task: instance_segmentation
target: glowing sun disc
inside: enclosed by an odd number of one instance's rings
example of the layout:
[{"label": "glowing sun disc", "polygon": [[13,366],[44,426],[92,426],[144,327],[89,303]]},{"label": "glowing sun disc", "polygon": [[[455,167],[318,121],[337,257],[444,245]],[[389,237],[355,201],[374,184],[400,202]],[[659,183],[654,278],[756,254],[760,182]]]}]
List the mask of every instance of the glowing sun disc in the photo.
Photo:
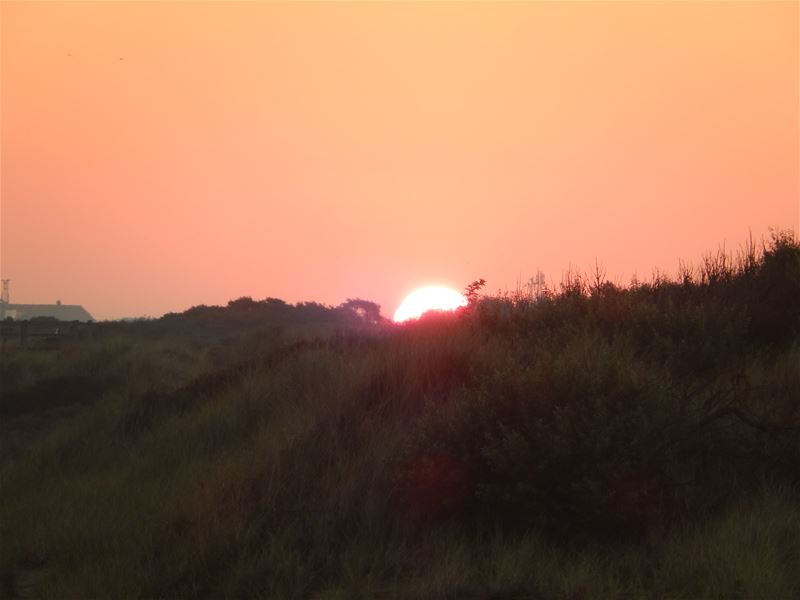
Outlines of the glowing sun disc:
[{"label": "glowing sun disc", "polygon": [[451,288],[440,286],[432,286],[417,289],[408,295],[394,313],[394,322],[401,322],[418,318],[426,312],[434,310],[445,311],[451,311],[467,305],[467,300],[462,294]]}]

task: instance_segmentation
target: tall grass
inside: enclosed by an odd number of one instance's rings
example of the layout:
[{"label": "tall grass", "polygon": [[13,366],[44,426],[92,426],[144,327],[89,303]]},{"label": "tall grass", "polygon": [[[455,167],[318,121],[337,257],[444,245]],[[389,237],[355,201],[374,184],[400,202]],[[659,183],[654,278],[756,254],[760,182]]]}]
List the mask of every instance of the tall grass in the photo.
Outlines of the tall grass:
[{"label": "tall grass", "polygon": [[781,233],[760,249],[751,244],[739,257],[713,255],[698,268],[625,288],[575,274],[560,289],[536,296],[484,297],[457,314],[433,315],[400,327],[357,317],[341,309],[239,301],[224,309],[198,309],[147,323],[99,325],[93,339],[69,341],[56,350],[6,348],[0,358],[0,433],[0,589],[9,597],[509,598],[698,597],[787,598],[800,596],[800,481],[800,247],[793,237]]}]

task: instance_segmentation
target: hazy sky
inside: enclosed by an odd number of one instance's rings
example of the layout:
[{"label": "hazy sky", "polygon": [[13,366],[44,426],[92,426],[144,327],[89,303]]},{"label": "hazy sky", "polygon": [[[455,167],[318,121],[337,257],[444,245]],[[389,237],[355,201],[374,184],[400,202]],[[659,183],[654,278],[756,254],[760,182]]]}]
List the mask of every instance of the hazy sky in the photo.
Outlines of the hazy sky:
[{"label": "hazy sky", "polygon": [[397,3],[3,2],[2,13],[2,202],[0,260],[3,278],[12,278],[12,301],[81,303],[98,318],[157,314],[246,295],[332,303],[358,296],[379,302],[389,316],[407,292],[422,284],[464,285],[482,276],[490,289],[513,288],[541,268],[552,282],[570,265],[587,269],[597,258],[613,277],[649,276],[653,267],[674,271],[680,258],[694,260],[724,241],[731,247],[771,226],[798,229],[798,2],[520,3]]}]

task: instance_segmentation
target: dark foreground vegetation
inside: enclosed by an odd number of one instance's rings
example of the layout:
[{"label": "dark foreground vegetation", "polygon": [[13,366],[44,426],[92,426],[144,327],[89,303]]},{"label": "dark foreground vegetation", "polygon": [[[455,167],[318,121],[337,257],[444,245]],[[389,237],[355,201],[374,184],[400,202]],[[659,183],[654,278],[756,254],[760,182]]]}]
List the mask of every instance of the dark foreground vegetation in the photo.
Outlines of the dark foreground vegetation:
[{"label": "dark foreground vegetation", "polygon": [[355,301],[338,308],[241,299],[224,308],[201,307],[148,322],[96,324],[90,335],[24,350],[9,342],[1,353],[0,592],[4,597],[508,598],[799,598],[800,587],[800,244],[789,234],[779,234],[761,250],[749,245],[739,255],[710,255],[697,270],[620,288],[598,278],[567,277],[558,293],[483,298],[457,314],[433,315],[400,327],[382,322],[373,304]]}]

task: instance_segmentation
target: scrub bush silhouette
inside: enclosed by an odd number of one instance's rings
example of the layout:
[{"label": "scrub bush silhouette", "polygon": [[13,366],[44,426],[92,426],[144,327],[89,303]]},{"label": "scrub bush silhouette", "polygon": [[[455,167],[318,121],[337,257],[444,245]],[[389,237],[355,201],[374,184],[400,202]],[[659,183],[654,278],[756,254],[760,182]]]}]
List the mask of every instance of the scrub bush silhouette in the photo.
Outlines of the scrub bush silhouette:
[{"label": "scrub bush silhouette", "polygon": [[738,255],[713,256],[696,270],[684,264],[675,281],[661,275],[626,287],[571,273],[559,291],[505,297],[476,296],[466,311],[433,314],[399,327],[378,318],[377,306],[352,299],[337,307],[246,298],[141,322],[94,324],[91,337],[67,339],[56,349],[10,345],[0,354],[0,587],[3,596],[82,597],[468,598],[799,597],[800,474],[800,246],[792,235],[780,232],[759,248],[750,242]]},{"label": "scrub bush silhouette", "polygon": [[[472,363],[472,379],[458,406],[431,412],[424,421],[417,451],[420,456],[438,456],[440,463],[458,464],[466,486],[456,505],[447,493],[447,507],[427,511],[441,518],[448,511],[462,523],[502,522],[512,528],[534,527],[562,537],[640,538],[650,532],[720,508],[745,489],[754,490],[765,477],[796,484],[800,470],[800,371],[790,365],[799,364],[797,316],[800,249],[791,234],[778,234],[759,256],[747,251],[738,262],[719,253],[704,262],[698,282],[663,280],[626,289],[598,282],[590,289],[575,273],[566,278],[561,295],[532,304],[512,300],[493,300],[481,306],[477,317],[494,327],[497,313],[515,314],[505,335]],[[763,375],[774,367],[774,376]]]}]

